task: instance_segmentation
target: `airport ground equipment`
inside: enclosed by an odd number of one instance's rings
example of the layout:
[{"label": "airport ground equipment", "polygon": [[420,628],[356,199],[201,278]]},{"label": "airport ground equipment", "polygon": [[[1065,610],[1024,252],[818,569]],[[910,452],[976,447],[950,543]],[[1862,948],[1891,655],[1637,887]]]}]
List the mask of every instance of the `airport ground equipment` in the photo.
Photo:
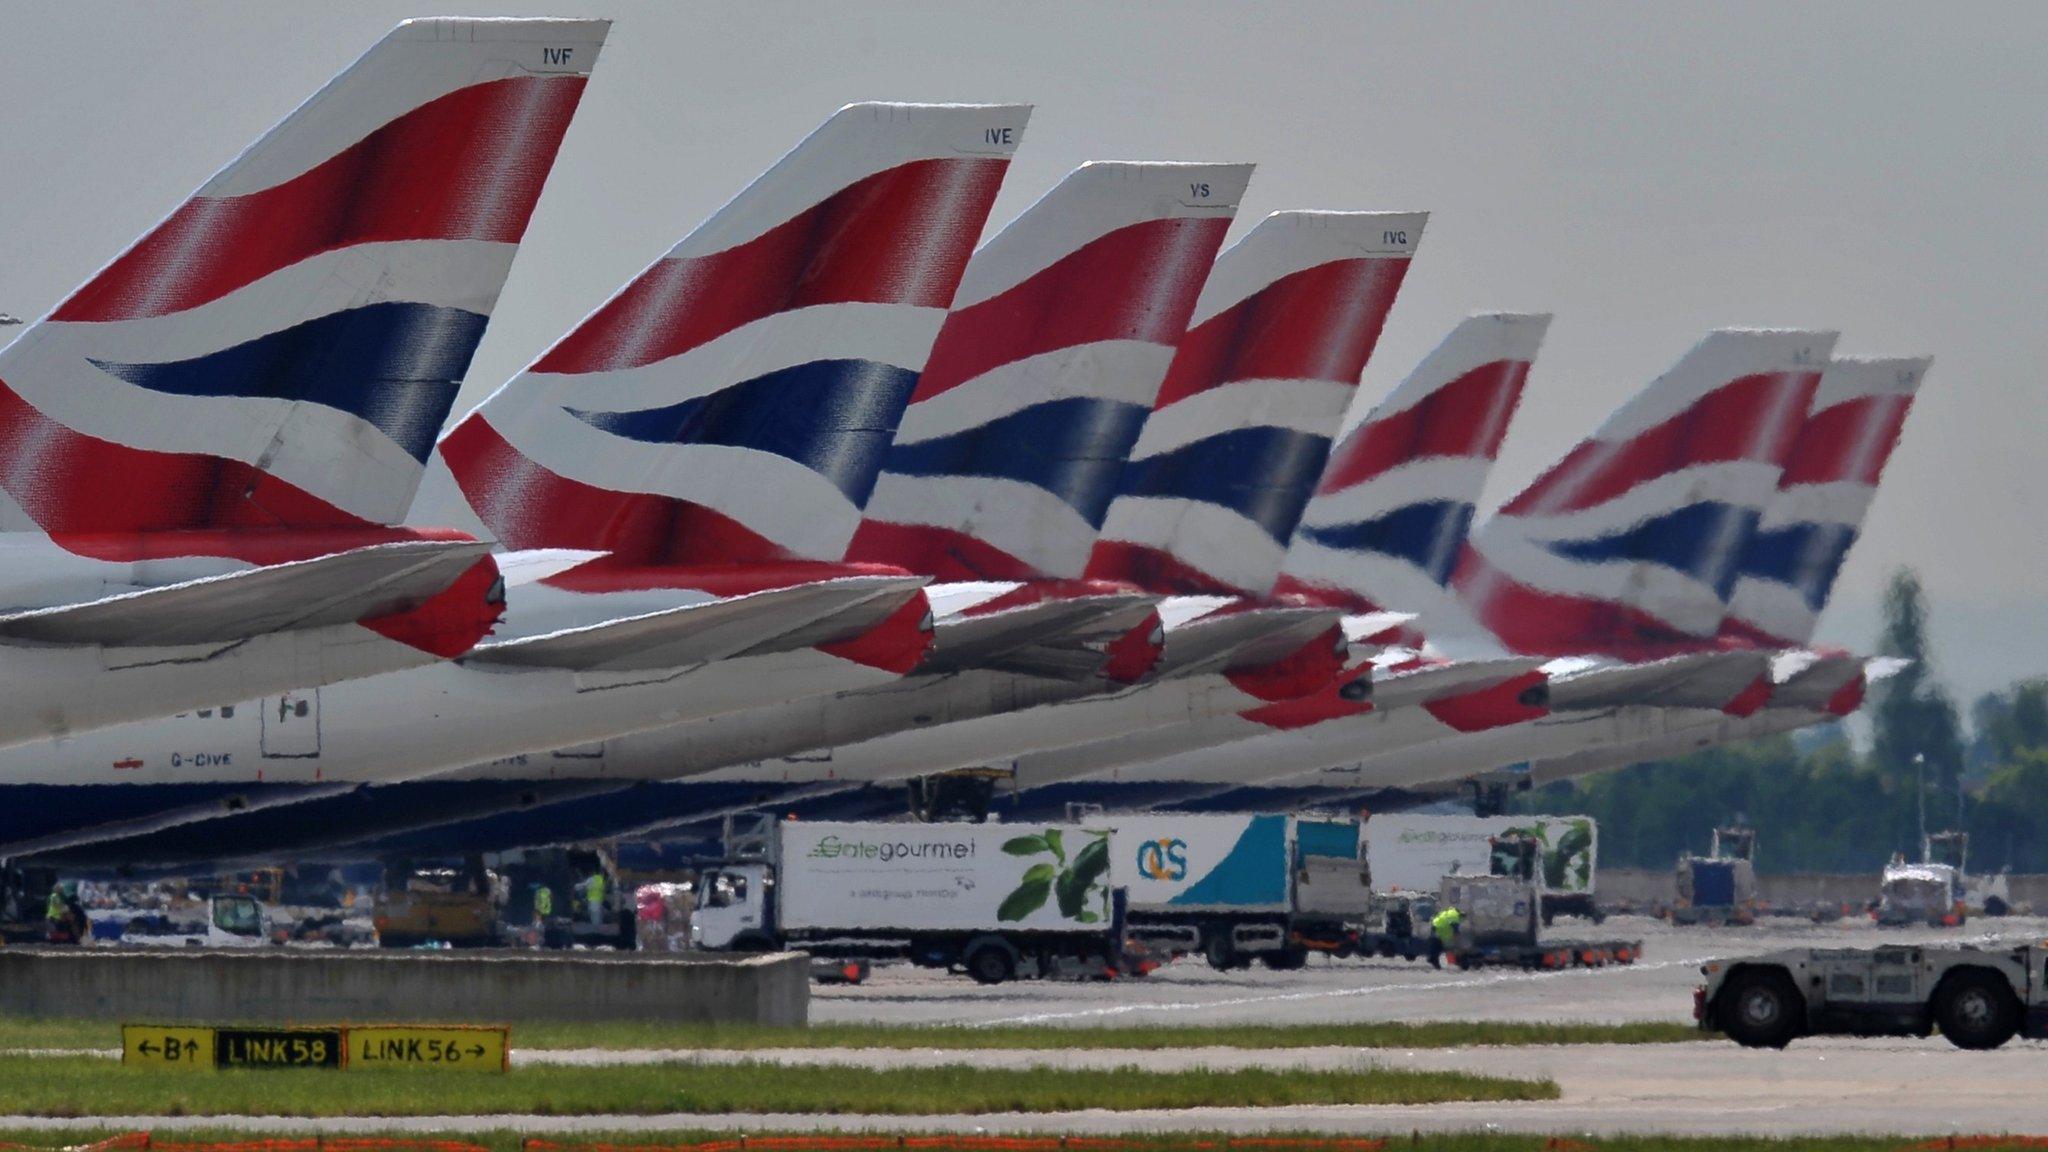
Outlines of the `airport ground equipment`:
[{"label": "airport ground equipment", "polygon": [[120,946],[162,947],[251,948],[284,943],[270,907],[256,897],[236,894],[211,896],[207,899],[205,921],[197,924],[165,924],[160,931],[138,919],[128,920],[118,938]]},{"label": "airport ground equipment", "polygon": [[1545,924],[1559,915],[1584,917],[1597,923],[1604,918],[1597,905],[1598,826],[1587,816],[1489,816],[1390,814],[1372,816],[1365,824],[1366,852],[1373,890],[1383,893],[1403,892],[1436,894],[1445,875],[1490,876],[1492,844],[1496,837],[1518,832],[1534,838],[1541,851],[1541,866],[1535,876],[1543,891]]},{"label": "airport ground equipment", "polygon": [[31,867],[27,868],[0,868],[0,945],[44,942],[48,932],[46,912],[49,895],[59,882],[56,872],[49,868]]},{"label": "airport ground equipment", "polygon": [[1124,969],[1124,893],[1107,826],[809,822],[785,820],[745,828],[728,824],[727,861],[703,872],[692,929],[694,943],[701,949],[746,952],[798,947],[817,958],[868,961],[906,959],[921,966],[963,971],[979,982],[993,985],[1017,977],[1100,975]]},{"label": "airport ground equipment", "polygon": [[2048,948],[2038,944],[1997,950],[1966,946],[1888,945],[1870,949],[1791,949],[1734,961],[1716,961],[1701,967],[1707,982],[1695,991],[1695,1016],[1702,1028],[1721,1031],[1743,1046],[1781,1048],[1802,1035],[1927,1036],[1938,1031],[1958,1048],[1995,1049],[2017,1035],[2030,1039],[2048,1038]]},{"label": "airport ground equipment", "polygon": [[1904,852],[1893,856],[1878,883],[1878,907],[1874,915],[1882,927],[1901,927],[1905,924],[1927,924],[1928,929],[1953,929],[1969,917],[1963,864],[1970,850],[1970,838],[1961,832],[1941,832],[1921,839],[1921,862],[1907,863]]},{"label": "airport ground equipment", "polygon": [[455,947],[499,947],[507,943],[502,904],[504,889],[500,875],[485,868],[480,858],[470,858],[457,867],[398,867],[389,872],[371,915],[381,945],[388,947],[414,947],[431,941]]},{"label": "airport ground equipment", "polygon": [[1742,825],[1715,828],[1707,856],[1686,856],[1678,862],[1675,879],[1676,897],[1671,916],[1673,923],[1716,925],[1754,923],[1757,911],[1757,889],[1755,869],[1756,830]]},{"label": "airport ground equipment", "polygon": [[1452,875],[1442,877],[1438,906],[1456,907],[1464,917],[1456,941],[1445,953],[1452,963],[1465,970],[1484,967],[1561,968],[1633,963],[1641,954],[1641,940],[1543,940],[1541,930],[1545,918],[1543,886],[1536,879],[1543,855],[1543,842],[1526,832],[1514,831],[1493,838],[1489,846],[1490,876]]},{"label": "airport ground equipment", "polygon": [[1954,868],[1965,908],[1970,913],[1996,917],[2007,915],[2011,907],[2011,894],[2006,870],[1987,876],[1972,876],[1968,871],[1969,834],[1964,831],[1951,829],[1925,835],[1922,845],[1922,862],[1945,864]]},{"label": "airport ground equipment", "polygon": [[1257,960],[1276,970],[1298,969],[1312,951],[1350,956],[1357,948],[1360,929],[1372,911],[1372,894],[1364,868],[1360,823],[1354,820],[1329,820],[1278,814],[1194,814],[1142,813],[1103,817],[1111,828],[1110,851],[1128,894],[1128,935],[1151,953],[1200,954],[1220,971],[1246,966]]},{"label": "airport ground equipment", "polygon": [[1436,893],[1395,892],[1375,894],[1365,928],[1360,933],[1354,947],[1356,954],[1390,959],[1399,958],[1411,961],[1430,955],[1431,923],[1438,909]]}]

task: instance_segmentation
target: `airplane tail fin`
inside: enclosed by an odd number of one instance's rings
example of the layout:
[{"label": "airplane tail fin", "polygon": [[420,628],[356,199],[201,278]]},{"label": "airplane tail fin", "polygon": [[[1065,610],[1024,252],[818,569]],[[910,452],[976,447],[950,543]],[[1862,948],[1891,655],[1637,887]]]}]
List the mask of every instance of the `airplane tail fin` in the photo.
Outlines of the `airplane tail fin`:
[{"label": "airplane tail fin", "polygon": [[1419,613],[1421,629],[1455,603],[1446,586],[1472,522],[1474,508],[1500,448],[1550,320],[1549,315],[1496,313],[1468,317],[1336,446],[1287,553],[1279,589],[1358,613],[1391,608]]},{"label": "airplane tail fin", "polygon": [[446,505],[514,548],[563,547],[607,551],[620,566],[840,560],[1023,130],[1028,106],[855,104],[839,112],[444,436],[425,496],[433,512]]},{"label": "airplane tail fin", "polygon": [[1092,163],[1078,168],[975,253],[883,465],[883,473],[846,559],[893,563],[944,580],[1072,578],[1080,576],[1125,460],[1152,405],[1249,177],[1250,164]]},{"label": "airplane tail fin", "polygon": [[1160,594],[1265,595],[1279,574],[1284,551],[1325,461],[1329,443],[1385,322],[1427,218],[1421,213],[1281,212],[1268,217],[1218,259],[1121,479],[1085,573],[1088,577],[1124,581]]},{"label": "airplane tail fin", "polygon": [[1778,488],[1742,554],[1738,576],[1721,629],[1723,637],[1770,647],[1795,647],[1810,643],[1845,557],[1856,539],[1931,359],[1909,359],[1834,359],[1822,373],[1810,414],[1792,448]]},{"label": "airplane tail fin", "polygon": [[596,20],[434,18],[406,21],[207,182],[183,204],[0,353],[1,527],[68,537],[189,530],[220,540],[242,530],[391,526],[407,513],[433,443],[476,348],[609,26]]},{"label": "airplane tail fin", "polygon": [[1833,332],[1724,329],[1710,334],[1472,535],[1453,574],[1453,585],[1479,624],[1514,652],[1549,655],[1604,653],[1626,659],[1649,659],[1712,646],[1734,581],[1738,558],[1776,486],[1835,340]]}]

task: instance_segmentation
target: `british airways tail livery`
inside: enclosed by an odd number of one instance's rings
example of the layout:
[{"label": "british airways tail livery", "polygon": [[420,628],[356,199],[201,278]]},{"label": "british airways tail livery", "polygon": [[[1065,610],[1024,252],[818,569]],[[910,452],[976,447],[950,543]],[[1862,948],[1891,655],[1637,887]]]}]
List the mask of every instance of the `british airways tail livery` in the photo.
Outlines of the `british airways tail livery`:
[{"label": "british airways tail livery", "polygon": [[1918,359],[1834,359],[1822,373],[1811,411],[1791,451],[1777,491],[1744,551],[1721,635],[1770,647],[1798,647],[1810,643],[1841,566],[1858,534],[1930,360]]},{"label": "british airways tail livery", "polygon": [[406,22],[207,183],[192,198],[0,352],[0,745],[426,665],[470,651],[502,614],[502,584],[488,545],[449,530],[396,528],[420,481],[424,460],[472,354],[608,28],[604,21],[435,19]]},{"label": "british airways tail livery", "polygon": [[71,551],[121,561],[165,550],[136,543],[133,533],[183,531],[182,554],[273,560],[278,541],[251,542],[260,529],[351,529],[399,523],[411,503],[429,452],[476,347],[608,28],[605,21],[429,19],[406,21],[0,353],[0,528],[47,533]]},{"label": "british airways tail livery", "polygon": [[1385,609],[1417,613],[1421,630],[1456,603],[1445,587],[1470,528],[1476,503],[1502,443],[1550,320],[1549,315],[1494,313],[1468,317],[1336,446],[1287,553],[1279,590],[1362,613]]},{"label": "british airways tail livery", "polygon": [[1453,585],[1480,625],[1513,652],[1544,655],[1602,654],[1630,660],[1654,659],[1713,646],[1743,547],[1772,497],[1834,342],[1834,333],[1790,330],[1714,331],[1474,533],[1453,572]]},{"label": "british airways tail livery", "polygon": [[1027,105],[855,104],[842,110],[444,436],[424,497],[428,515],[462,515],[511,547],[572,547],[606,551],[621,566],[766,564],[841,560],[1024,127]]},{"label": "british airways tail livery", "polygon": [[1123,475],[1086,571],[1089,578],[1119,580],[1165,594],[1263,596],[1273,588],[1287,544],[1325,462],[1330,440],[1376,342],[1422,232],[1426,214],[1289,211],[1269,216],[1217,260]]},{"label": "british airways tail livery", "polygon": [[1074,579],[1081,575],[1121,471],[1161,385],[1251,172],[1251,165],[1093,162],[1078,168],[975,253],[884,463],[883,474],[847,558],[897,564],[942,580]]}]

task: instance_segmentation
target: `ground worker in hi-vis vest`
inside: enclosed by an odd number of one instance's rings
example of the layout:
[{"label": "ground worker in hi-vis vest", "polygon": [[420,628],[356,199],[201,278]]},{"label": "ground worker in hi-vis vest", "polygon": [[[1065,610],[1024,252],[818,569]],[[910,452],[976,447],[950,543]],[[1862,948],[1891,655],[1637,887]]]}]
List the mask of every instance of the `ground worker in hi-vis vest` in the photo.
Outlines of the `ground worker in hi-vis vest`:
[{"label": "ground worker in hi-vis vest", "polygon": [[1429,960],[1433,967],[1441,968],[1441,958],[1444,953],[1452,950],[1463,919],[1462,913],[1454,906],[1447,906],[1431,919],[1432,936],[1430,947]]}]

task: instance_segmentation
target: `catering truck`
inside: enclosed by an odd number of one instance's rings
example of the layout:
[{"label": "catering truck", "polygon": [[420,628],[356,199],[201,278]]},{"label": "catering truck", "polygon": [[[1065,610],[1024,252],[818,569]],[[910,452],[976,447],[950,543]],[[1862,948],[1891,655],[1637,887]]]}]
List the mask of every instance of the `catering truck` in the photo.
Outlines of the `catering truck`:
[{"label": "catering truck", "polygon": [[1605,918],[1596,905],[1598,833],[1594,819],[1583,816],[1489,816],[1394,814],[1373,816],[1365,824],[1366,858],[1374,891],[1385,894],[1437,893],[1445,876],[1485,877],[1493,874],[1491,857],[1494,839],[1511,833],[1529,836],[1541,850],[1536,882],[1541,893],[1542,917],[1546,925],[1558,915],[1579,916],[1598,923]]},{"label": "catering truck", "polygon": [[1020,977],[1100,975],[1124,970],[1123,895],[1107,828],[1075,824],[847,823],[792,821],[771,822],[743,836],[728,831],[726,861],[701,873],[699,903],[692,920],[692,942],[701,949],[739,951],[804,950],[815,957],[859,961],[906,959],[918,965],[962,971],[985,985]]},{"label": "catering truck", "polygon": [[1256,960],[1276,970],[1298,969],[1312,950],[1348,956],[1357,947],[1358,929],[1372,908],[1372,894],[1364,872],[1359,822],[1271,814],[1183,815],[1121,812],[1100,818],[1111,825],[1110,852],[1128,893],[1128,934],[1151,952],[1199,954],[1220,971],[1245,966]]},{"label": "catering truck", "polygon": [[2048,948],[2038,944],[2000,949],[1959,946],[1886,945],[1871,949],[1791,949],[1733,961],[1714,961],[1701,967],[1707,983],[1695,990],[1695,1017],[1703,1029],[1721,1032],[1746,1047],[1782,1048],[1798,1037],[1822,1035],[1927,1036],[1938,1030],[1952,1045],[1968,1049],[1998,1048],[2016,1035],[2031,1039],[2048,1038],[2048,986],[2043,986]]}]

